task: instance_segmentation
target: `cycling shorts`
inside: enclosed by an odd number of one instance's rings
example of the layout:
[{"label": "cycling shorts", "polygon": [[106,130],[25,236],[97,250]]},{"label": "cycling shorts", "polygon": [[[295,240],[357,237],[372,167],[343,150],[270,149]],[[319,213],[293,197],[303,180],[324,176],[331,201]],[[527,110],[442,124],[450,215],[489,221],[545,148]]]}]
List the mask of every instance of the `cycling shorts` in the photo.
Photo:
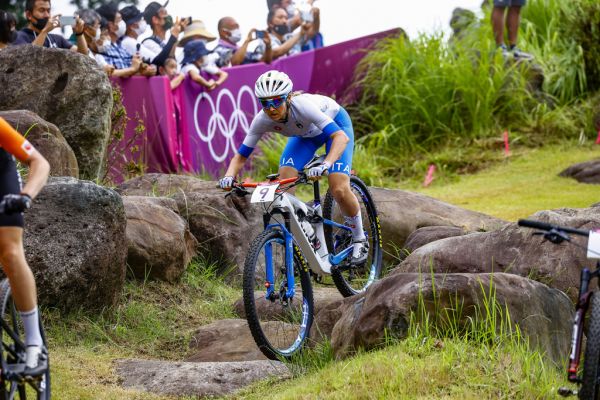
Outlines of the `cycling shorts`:
[{"label": "cycling shorts", "polygon": [[493,1],[494,7],[501,7],[503,8],[508,7],[519,6],[521,7],[525,5],[526,1],[527,0],[495,0]]},{"label": "cycling shorts", "polygon": [[[316,151],[324,144],[326,145],[326,153],[329,153],[333,139],[325,133],[321,133],[320,135],[308,138],[298,137],[290,137],[283,152],[280,162],[280,167],[291,167],[301,171],[307,163],[312,159]],[[333,121],[343,130],[350,140],[341,156],[329,169],[329,173],[342,173],[348,175],[351,173],[354,142],[354,134],[351,119],[347,112],[343,107],[339,111]]]},{"label": "cycling shorts", "polygon": [[[19,194],[21,191],[21,178],[18,172],[15,161],[13,156],[0,147],[0,199],[2,198],[7,194]],[[8,215],[0,213],[0,227],[24,227],[23,213],[16,213]]]}]

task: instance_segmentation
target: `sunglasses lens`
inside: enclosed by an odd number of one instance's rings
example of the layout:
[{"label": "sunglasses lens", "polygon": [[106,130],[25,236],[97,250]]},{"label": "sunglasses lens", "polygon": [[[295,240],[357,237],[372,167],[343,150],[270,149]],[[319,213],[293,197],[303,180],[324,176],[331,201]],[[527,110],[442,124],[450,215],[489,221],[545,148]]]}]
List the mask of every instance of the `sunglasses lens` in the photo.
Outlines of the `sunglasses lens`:
[{"label": "sunglasses lens", "polygon": [[260,102],[263,108],[271,108],[269,107],[279,108],[286,98],[284,97],[276,97],[278,98],[268,99],[259,99]]}]

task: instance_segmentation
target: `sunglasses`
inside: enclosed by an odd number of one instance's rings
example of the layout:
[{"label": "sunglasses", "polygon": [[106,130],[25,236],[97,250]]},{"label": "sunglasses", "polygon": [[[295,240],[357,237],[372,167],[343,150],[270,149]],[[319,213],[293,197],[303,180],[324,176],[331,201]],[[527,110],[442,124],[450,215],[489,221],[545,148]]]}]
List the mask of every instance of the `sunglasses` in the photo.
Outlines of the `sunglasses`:
[{"label": "sunglasses", "polygon": [[281,97],[277,97],[270,99],[259,99],[259,100],[261,104],[264,109],[267,109],[271,107],[278,108],[286,101],[287,96],[279,96]]}]

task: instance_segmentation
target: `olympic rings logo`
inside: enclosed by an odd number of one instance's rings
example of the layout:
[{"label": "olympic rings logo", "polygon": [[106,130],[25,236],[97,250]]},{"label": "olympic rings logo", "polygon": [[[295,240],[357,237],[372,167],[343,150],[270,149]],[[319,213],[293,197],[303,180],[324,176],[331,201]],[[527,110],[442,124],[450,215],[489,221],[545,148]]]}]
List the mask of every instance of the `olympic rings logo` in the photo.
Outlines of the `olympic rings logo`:
[{"label": "olympic rings logo", "polygon": [[[214,161],[219,162],[223,162],[227,157],[230,151],[235,151],[234,135],[240,126],[244,133],[249,133],[250,124],[245,113],[242,109],[241,104],[244,94],[249,94],[254,108],[252,116],[256,115],[258,111],[257,103],[254,98],[254,94],[252,90],[249,86],[245,85],[240,88],[236,99],[229,89],[224,88],[219,91],[215,104],[209,95],[205,92],[199,94],[195,102],[194,109],[194,121],[196,132],[201,140],[208,144],[208,148]],[[205,134],[200,126],[198,118],[200,105],[203,99],[210,107],[210,116],[207,125]],[[217,134],[217,130],[225,139],[225,148],[222,154],[217,154],[213,146],[213,141]],[[221,105],[223,101],[229,101],[234,109],[227,119],[221,112]],[[207,110],[203,106],[203,112],[207,114]]]}]

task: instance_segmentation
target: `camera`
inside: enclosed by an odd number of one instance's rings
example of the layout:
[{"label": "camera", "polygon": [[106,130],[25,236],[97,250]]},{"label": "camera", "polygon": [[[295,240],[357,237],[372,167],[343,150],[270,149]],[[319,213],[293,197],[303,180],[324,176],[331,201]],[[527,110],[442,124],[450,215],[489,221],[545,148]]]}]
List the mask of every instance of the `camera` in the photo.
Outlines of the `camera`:
[{"label": "camera", "polygon": [[62,14],[59,18],[59,22],[61,26],[73,25],[75,22],[75,17],[73,16],[62,16]]},{"label": "camera", "polygon": [[255,30],[255,39],[263,39],[265,35],[265,31],[261,30],[257,30],[256,32]]}]

